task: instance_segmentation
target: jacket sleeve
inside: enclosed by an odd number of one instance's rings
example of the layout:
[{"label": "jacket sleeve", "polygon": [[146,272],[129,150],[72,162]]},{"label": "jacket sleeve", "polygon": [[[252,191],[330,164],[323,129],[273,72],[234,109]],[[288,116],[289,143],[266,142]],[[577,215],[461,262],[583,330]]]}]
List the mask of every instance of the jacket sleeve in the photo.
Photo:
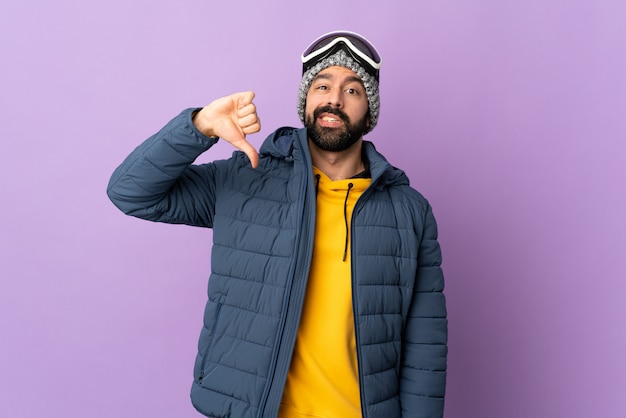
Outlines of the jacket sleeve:
[{"label": "jacket sleeve", "polygon": [[441,266],[441,253],[437,238],[437,226],[429,204],[423,219],[424,225],[419,250],[417,274],[413,298],[406,324],[403,345],[401,380],[400,386],[401,394],[402,417],[443,418],[447,360],[447,317],[445,297],[443,293],[444,281]]},{"label": "jacket sleeve", "polygon": [[191,165],[197,157],[217,142],[216,138],[208,138],[195,128],[191,118],[193,109],[187,109],[173,119],[163,128],[136,148],[113,173],[108,185],[107,194],[113,203],[126,214],[153,221],[211,227],[213,218],[215,193],[214,164]]}]

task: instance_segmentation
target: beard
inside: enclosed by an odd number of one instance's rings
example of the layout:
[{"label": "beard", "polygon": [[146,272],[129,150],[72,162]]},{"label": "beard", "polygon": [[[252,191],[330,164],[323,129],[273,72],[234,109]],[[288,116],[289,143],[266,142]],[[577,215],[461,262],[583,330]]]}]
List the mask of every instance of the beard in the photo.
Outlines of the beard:
[{"label": "beard", "polygon": [[[314,112],[312,116],[307,114],[305,117],[305,125],[310,140],[319,148],[325,151],[339,152],[346,150],[356,143],[363,135],[367,128],[368,119],[368,115],[366,115],[355,123],[353,125],[348,116],[340,109],[329,106],[318,107]],[[318,126],[316,122],[320,114],[327,113],[335,115],[342,120],[344,126],[334,128]]]}]

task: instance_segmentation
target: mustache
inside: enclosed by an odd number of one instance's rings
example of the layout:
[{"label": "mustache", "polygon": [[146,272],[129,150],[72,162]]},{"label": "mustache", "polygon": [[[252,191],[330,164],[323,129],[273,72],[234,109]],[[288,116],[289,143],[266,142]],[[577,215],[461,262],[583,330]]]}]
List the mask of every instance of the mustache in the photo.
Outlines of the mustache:
[{"label": "mustache", "polygon": [[345,124],[350,124],[350,118],[342,110],[335,107],[329,105],[325,105],[327,106],[322,106],[317,108],[314,112],[314,121],[323,113],[327,113],[335,115],[339,117]]}]

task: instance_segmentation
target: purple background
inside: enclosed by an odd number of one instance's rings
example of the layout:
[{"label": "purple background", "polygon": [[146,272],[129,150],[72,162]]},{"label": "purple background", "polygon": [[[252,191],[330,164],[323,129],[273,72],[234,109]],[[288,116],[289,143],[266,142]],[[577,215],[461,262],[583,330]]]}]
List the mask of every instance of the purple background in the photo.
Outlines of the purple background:
[{"label": "purple background", "polygon": [[[405,168],[415,186],[431,200],[439,223],[449,306],[450,347],[446,418],[626,417],[626,216],[626,4],[623,0],[405,1],[303,3],[290,0],[221,2],[188,0],[166,2],[115,0],[96,2],[35,0],[0,4],[1,226],[0,245],[0,417],[36,417],[196,417],[188,396],[209,268],[210,231],[140,221],[120,214],[107,199],[104,191],[111,172],[132,149],[185,107],[200,106],[224,94],[253,89],[264,129],[249,139],[257,146],[277,126],[299,124],[294,106],[300,74],[299,54],[313,38],[332,29],[347,28],[364,33],[383,54],[381,121],[369,137],[394,165]],[[210,158],[229,156],[232,150],[220,142]]]}]

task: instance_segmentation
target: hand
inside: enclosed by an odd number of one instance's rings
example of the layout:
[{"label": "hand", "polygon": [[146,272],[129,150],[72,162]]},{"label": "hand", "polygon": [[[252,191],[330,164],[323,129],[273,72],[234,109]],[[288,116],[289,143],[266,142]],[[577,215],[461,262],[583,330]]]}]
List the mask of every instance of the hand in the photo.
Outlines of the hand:
[{"label": "hand", "polygon": [[215,100],[198,112],[193,119],[194,125],[204,134],[208,136],[218,136],[246,154],[250,160],[252,167],[256,168],[258,164],[258,153],[254,147],[246,140],[246,135],[260,131],[260,121],[256,112],[256,107],[252,102],[255,96],[253,92],[245,92],[237,93]]}]

